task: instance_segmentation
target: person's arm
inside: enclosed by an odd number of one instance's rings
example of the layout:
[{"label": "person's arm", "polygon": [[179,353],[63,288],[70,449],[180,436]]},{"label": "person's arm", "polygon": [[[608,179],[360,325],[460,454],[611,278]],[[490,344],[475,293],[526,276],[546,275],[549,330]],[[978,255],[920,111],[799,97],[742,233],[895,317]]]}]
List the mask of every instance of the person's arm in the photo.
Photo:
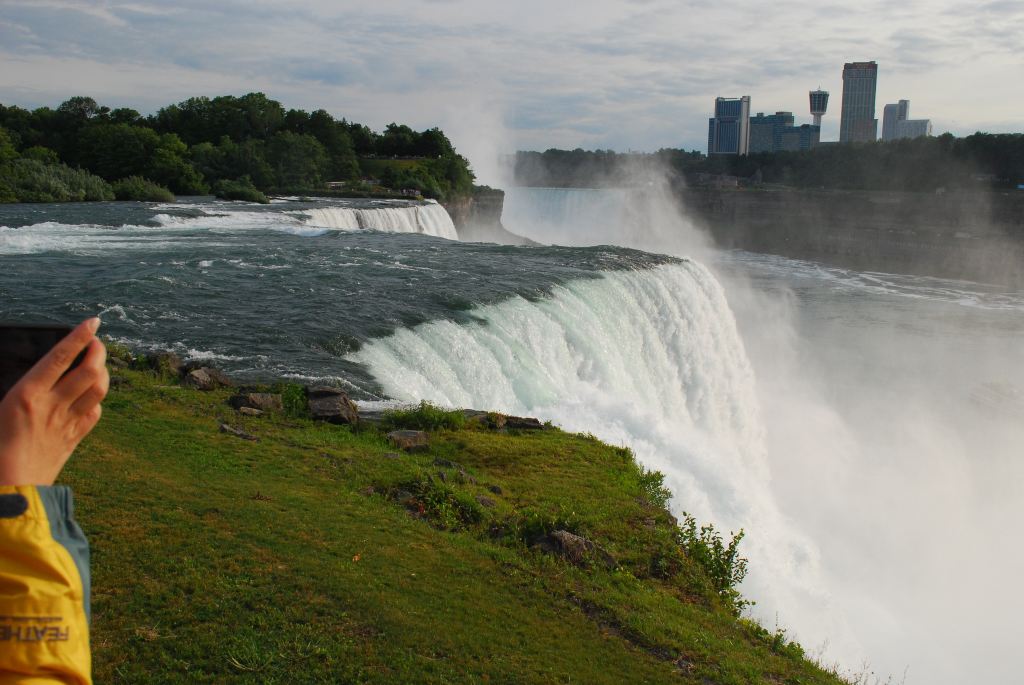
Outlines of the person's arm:
[{"label": "person's arm", "polygon": [[[71,489],[52,484],[77,445],[98,422],[109,381],[104,363],[106,351],[95,335],[99,322],[94,319],[82,323],[31,369],[0,401],[0,685],[55,683],[88,684],[92,682],[88,627],[90,583],[87,540],[73,518]],[[81,351],[87,350],[83,363],[64,374]]]}]

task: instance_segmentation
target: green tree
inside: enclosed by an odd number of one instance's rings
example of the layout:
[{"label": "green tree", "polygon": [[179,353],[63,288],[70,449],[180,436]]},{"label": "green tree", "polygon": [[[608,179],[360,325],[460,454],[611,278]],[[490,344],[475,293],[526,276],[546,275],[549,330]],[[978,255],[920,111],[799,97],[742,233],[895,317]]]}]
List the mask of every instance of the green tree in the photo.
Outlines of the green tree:
[{"label": "green tree", "polygon": [[324,110],[320,109],[309,115],[306,132],[314,136],[323,146],[329,158],[327,172],[333,180],[351,180],[359,177],[359,167],[351,139],[345,127]]},{"label": "green tree", "polygon": [[0,125],[6,129],[15,136],[16,145],[29,146],[40,144],[41,133],[35,128],[33,113],[16,106],[5,106],[0,103]]},{"label": "green tree", "polygon": [[104,109],[99,106],[94,98],[86,96],[76,96],[70,98],[59,105],[57,109],[57,113],[65,117],[70,121],[74,121],[83,124],[88,120],[100,113]]},{"label": "green tree", "polygon": [[400,125],[393,122],[387,126],[384,132],[377,140],[376,148],[377,154],[384,156],[414,156],[416,152],[416,146],[418,139],[418,134],[406,125]]},{"label": "green tree", "polygon": [[73,159],[74,162],[108,180],[114,180],[130,176],[144,176],[148,173],[154,154],[161,143],[161,138],[156,132],[149,128],[124,124],[96,124],[85,128],[78,137],[77,152]]},{"label": "green tree", "polygon": [[6,129],[0,126],[0,165],[19,156],[15,143],[15,137]]},{"label": "green tree", "polygon": [[166,186],[176,193],[188,195],[205,194],[210,189],[204,182],[202,174],[194,168],[188,160],[188,148],[176,134],[169,133],[161,136],[159,146],[154,152],[149,164],[146,177],[159,184]]},{"label": "green tree", "polygon": [[322,144],[313,136],[306,134],[298,134],[287,131],[280,131],[268,142],[266,155],[267,160],[274,172],[274,182],[278,188],[313,188],[320,185],[328,165],[328,156]]},{"label": "green tree", "polygon": [[60,159],[56,152],[48,148],[41,146],[33,146],[22,151],[22,157],[26,159],[33,159],[41,162],[45,164],[60,164]]},{"label": "green tree", "polygon": [[144,124],[144,119],[138,111],[130,108],[118,108],[111,111],[108,117],[109,123],[120,124],[127,124],[140,125]]},{"label": "green tree", "polygon": [[200,142],[217,140],[225,134],[238,143],[250,138],[267,139],[283,126],[285,111],[279,102],[269,99],[262,93],[250,93],[242,97],[220,96],[212,99],[205,97],[195,97],[161,109],[151,120],[152,125],[162,133],[176,132],[187,144],[193,145]]},{"label": "green tree", "polygon": [[415,154],[419,156],[430,157],[449,157],[455,155],[454,148],[449,140],[439,128],[435,127],[422,132],[419,136],[415,149]]},{"label": "green tree", "polygon": [[214,184],[221,180],[237,180],[247,176],[250,182],[261,188],[268,188],[275,184],[273,170],[266,160],[262,141],[251,140],[240,143],[233,142],[228,136],[222,136],[217,145],[207,142],[196,144],[190,150],[190,158],[194,166],[207,182]]},{"label": "green tree", "polygon": [[357,155],[366,156],[375,154],[376,150],[376,143],[378,136],[367,126],[352,122],[348,122],[343,119],[341,123],[349,135],[355,151]]}]

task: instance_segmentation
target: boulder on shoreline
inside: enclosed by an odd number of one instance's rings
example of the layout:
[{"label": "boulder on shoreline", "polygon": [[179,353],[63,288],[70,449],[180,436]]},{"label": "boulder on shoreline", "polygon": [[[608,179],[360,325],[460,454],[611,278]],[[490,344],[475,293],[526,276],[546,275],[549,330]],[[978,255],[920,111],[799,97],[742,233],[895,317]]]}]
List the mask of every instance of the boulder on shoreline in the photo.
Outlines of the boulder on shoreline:
[{"label": "boulder on shoreline", "polygon": [[356,425],[359,420],[358,409],[345,392],[337,388],[326,386],[317,386],[306,389],[310,414],[313,419],[338,424]]},{"label": "boulder on shoreline", "polygon": [[397,447],[409,452],[426,450],[428,446],[428,436],[426,432],[413,430],[396,430],[387,434],[387,438]]},{"label": "boulder on shoreline", "polygon": [[283,411],[283,400],[282,395],[276,393],[254,392],[249,392],[232,396],[228,401],[229,405],[238,410],[245,408],[255,409],[264,412],[278,412]]},{"label": "boulder on shoreline", "polygon": [[208,391],[223,387],[230,387],[234,384],[224,373],[217,369],[210,367],[200,367],[189,370],[184,377],[182,384],[197,390]]}]

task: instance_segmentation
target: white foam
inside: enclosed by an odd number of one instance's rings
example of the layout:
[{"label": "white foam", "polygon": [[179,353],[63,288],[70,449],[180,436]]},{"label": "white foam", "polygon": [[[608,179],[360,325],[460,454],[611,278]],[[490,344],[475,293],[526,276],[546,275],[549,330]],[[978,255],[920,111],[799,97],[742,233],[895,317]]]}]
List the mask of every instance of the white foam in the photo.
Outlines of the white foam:
[{"label": "white foam", "polygon": [[44,222],[22,227],[0,227],[0,254],[33,254],[56,251],[94,254],[110,249],[126,249],[134,247],[151,247],[169,244],[167,236],[156,234],[144,227],[127,225],[119,228],[92,224],[70,225],[53,222]]},{"label": "white foam", "polygon": [[419,233],[458,241],[458,235],[450,217],[443,207],[436,203],[405,206],[385,206],[370,208],[358,208],[338,206],[330,206],[310,209],[305,212],[308,216],[307,225],[342,230],[372,230],[384,232],[411,233]]}]

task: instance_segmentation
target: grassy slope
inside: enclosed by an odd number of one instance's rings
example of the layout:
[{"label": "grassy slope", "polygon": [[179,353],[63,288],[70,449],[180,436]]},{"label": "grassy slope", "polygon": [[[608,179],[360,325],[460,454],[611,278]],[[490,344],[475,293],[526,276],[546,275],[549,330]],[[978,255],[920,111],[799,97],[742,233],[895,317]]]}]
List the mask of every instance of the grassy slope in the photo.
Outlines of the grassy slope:
[{"label": "grassy slope", "polygon": [[361,170],[365,174],[379,178],[387,168],[394,168],[396,172],[414,169],[418,166],[421,160],[415,159],[399,159],[377,158],[362,157],[358,159]]},{"label": "grassy slope", "polygon": [[[280,416],[242,419],[225,404],[227,393],[200,393],[168,385],[143,372],[121,372],[131,384],[111,392],[100,427],[82,444],[63,477],[76,490],[77,514],[93,545],[93,665],[97,682],[189,683],[193,682],[554,683],[839,683],[798,656],[796,648],[733,616],[709,589],[705,575],[672,544],[673,523],[665,511],[652,503],[652,486],[627,451],[556,430],[516,433],[466,430],[434,432],[430,452],[386,458],[391,449],[377,429],[358,431]],[[555,521],[599,542],[620,561],[620,569],[580,568],[528,548],[522,541]],[[394,499],[395,491],[411,490],[426,512],[420,517]],[[254,443],[217,431],[221,419],[259,436]],[[478,484],[433,464],[437,457],[459,462]],[[479,506],[476,495],[491,497],[496,507]],[[485,486],[500,485],[503,494],[492,494]]]}]

